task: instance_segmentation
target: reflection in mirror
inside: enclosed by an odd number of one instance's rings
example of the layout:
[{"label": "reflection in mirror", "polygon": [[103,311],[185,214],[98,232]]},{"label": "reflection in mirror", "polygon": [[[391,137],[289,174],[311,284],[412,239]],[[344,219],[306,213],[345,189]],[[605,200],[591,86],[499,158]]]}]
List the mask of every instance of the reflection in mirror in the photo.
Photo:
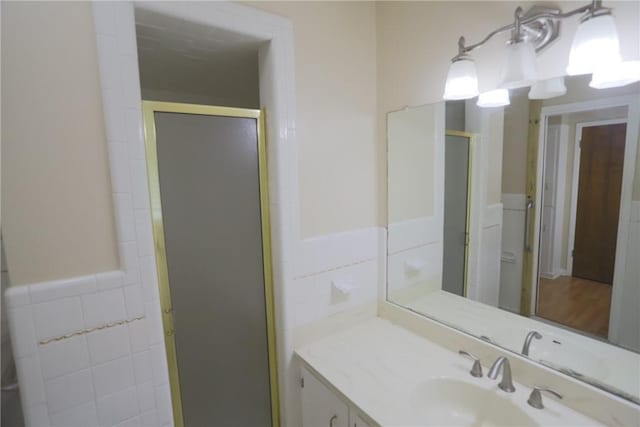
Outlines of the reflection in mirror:
[{"label": "reflection in mirror", "polygon": [[393,112],[388,114],[388,300],[529,357],[538,362],[640,403],[640,220],[640,152],[637,148],[640,117],[640,83],[613,89],[594,90],[588,87],[590,76],[565,77],[567,92],[564,96],[543,100],[529,100],[529,88],[511,90],[511,104],[503,108],[478,108],[475,100],[453,101]]}]

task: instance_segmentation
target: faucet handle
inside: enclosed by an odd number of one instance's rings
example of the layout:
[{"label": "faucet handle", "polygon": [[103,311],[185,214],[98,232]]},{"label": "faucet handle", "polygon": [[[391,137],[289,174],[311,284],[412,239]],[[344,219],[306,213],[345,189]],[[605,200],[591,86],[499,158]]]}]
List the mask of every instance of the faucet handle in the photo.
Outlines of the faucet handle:
[{"label": "faucet handle", "polygon": [[459,350],[459,354],[468,358],[469,359],[474,361],[473,365],[470,371],[470,374],[474,377],[482,377],[483,375],[482,368],[480,363],[480,359],[474,355],[468,352],[463,350]]},{"label": "faucet handle", "polygon": [[563,397],[561,394],[551,388],[538,386],[534,386],[532,391],[527,402],[531,406],[537,409],[543,409],[544,407],[542,400],[541,392],[546,392],[551,394],[561,400]]}]

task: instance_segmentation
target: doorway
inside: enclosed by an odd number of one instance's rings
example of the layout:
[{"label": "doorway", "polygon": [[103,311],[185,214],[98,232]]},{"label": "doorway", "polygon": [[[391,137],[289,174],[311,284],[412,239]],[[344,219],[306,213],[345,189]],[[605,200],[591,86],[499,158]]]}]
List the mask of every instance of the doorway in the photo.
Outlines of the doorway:
[{"label": "doorway", "polygon": [[176,426],[217,425],[278,425],[276,361],[266,161],[263,115],[262,111],[224,107],[145,101],[143,107],[150,192],[163,323],[175,421]]},{"label": "doorway", "polygon": [[466,297],[467,292],[470,204],[471,153],[471,134],[464,132],[446,130],[445,136],[444,230],[443,241],[443,266],[442,289],[453,294]]},{"label": "doorway", "polygon": [[[570,187],[572,196],[569,211],[570,218],[567,243],[566,268],[563,275],[546,277],[541,274],[539,282],[537,315],[585,333],[608,339],[609,323],[617,248],[624,164],[626,132],[626,120],[610,120],[579,123],[575,126],[574,166]],[[560,218],[543,218],[543,224],[560,220]],[[544,250],[548,245],[541,244],[541,261],[545,258]],[[543,192],[554,190],[545,183]],[[546,158],[545,175],[551,166]]]}]

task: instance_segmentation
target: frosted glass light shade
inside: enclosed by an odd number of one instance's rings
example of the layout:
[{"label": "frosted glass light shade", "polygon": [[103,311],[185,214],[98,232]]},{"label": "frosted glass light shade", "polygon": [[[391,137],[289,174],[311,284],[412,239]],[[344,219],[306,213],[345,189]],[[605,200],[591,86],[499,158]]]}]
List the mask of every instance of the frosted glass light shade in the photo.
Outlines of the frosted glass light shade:
[{"label": "frosted glass light shade", "polygon": [[567,90],[564,79],[564,77],[557,77],[559,78],[554,78],[540,81],[536,82],[531,88],[528,95],[529,99],[547,99],[559,96],[566,94]]},{"label": "frosted glass light shade", "polygon": [[597,68],[603,64],[610,65],[621,62],[618,36],[614,20],[611,15],[602,15],[590,18],[580,24],[577,29],[570,52],[569,61],[566,71],[568,75],[573,75],[588,74],[594,72]]},{"label": "frosted glass light shade", "polygon": [[514,89],[531,85],[537,80],[537,69],[535,48],[531,42],[521,41],[523,42],[512,43],[508,45],[502,68],[499,87],[505,89]]},{"label": "frosted glass light shade", "polygon": [[640,61],[627,61],[608,66],[606,65],[595,70],[592,76],[592,79],[589,86],[593,88],[600,89],[610,88],[624,86],[635,82],[640,81]]},{"label": "frosted glass light shade", "polygon": [[478,95],[478,81],[476,68],[472,59],[467,57],[453,61],[449,68],[443,99],[446,100],[458,100],[472,98]]},{"label": "frosted glass light shade", "polygon": [[497,89],[490,91],[481,93],[477,102],[477,105],[484,108],[499,107],[510,105],[509,92],[507,89]]}]

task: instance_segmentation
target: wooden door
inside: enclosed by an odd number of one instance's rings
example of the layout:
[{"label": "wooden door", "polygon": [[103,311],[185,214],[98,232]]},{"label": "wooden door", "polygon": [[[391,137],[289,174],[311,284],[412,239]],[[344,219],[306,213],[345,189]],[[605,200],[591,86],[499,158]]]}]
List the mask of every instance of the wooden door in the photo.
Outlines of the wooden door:
[{"label": "wooden door", "polygon": [[572,276],[612,284],[614,271],[620,203],[625,146],[626,124],[614,124],[612,125],[590,126],[582,129],[575,232]]}]

